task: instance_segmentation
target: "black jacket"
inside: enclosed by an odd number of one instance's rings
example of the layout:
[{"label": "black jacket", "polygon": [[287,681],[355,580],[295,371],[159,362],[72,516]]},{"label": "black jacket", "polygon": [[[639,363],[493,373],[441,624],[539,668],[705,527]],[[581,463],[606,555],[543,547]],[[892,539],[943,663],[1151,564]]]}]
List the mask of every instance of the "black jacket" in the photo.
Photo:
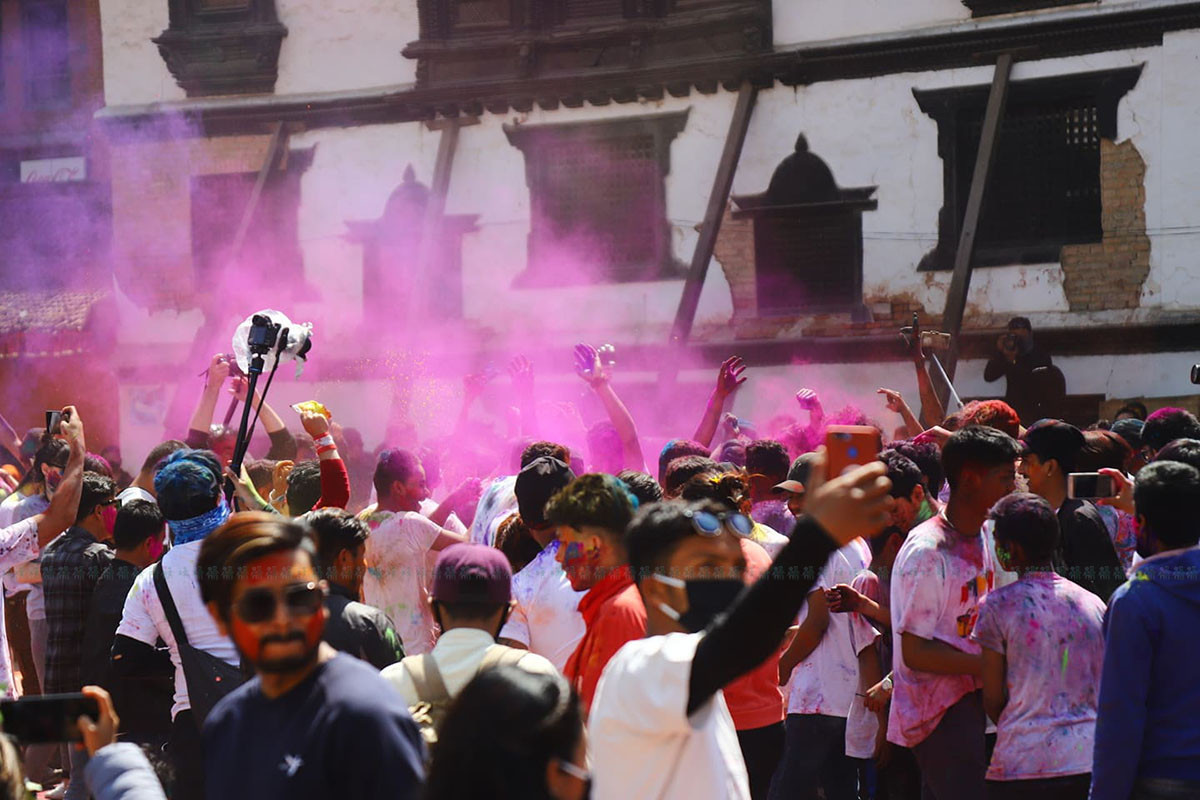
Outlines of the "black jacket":
[{"label": "black jacket", "polygon": [[377,608],[355,601],[349,590],[335,583],[330,583],[330,592],[326,600],[326,607],[330,614],[323,635],[324,640],[336,649],[358,658],[380,669],[400,661],[405,656],[400,637],[389,618]]},{"label": "black jacket", "polygon": [[141,570],[133,564],[115,558],[100,577],[95,587],[82,643],[82,673],[84,683],[100,685],[111,693],[120,722],[120,731],[136,741],[145,741],[170,732],[175,672],[164,645],[143,677],[133,678],[114,674],[111,662],[111,653],[126,598]]},{"label": "black jacket", "polygon": [[1085,500],[1067,499],[1057,513],[1060,530],[1059,550],[1055,560],[1056,572],[1097,595],[1107,604],[1114,591],[1126,581],[1124,570],[1106,526],[1095,507]]},{"label": "black jacket", "polygon": [[1007,377],[1005,401],[1016,410],[1024,425],[1029,425],[1036,421],[1035,416],[1041,390],[1033,374],[1034,369],[1051,366],[1051,357],[1034,344],[1029,352],[1019,352],[1014,363],[1010,362],[1002,355],[998,353],[989,360],[985,368],[984,377],[985,381],[992,382],[1002,377]]}]

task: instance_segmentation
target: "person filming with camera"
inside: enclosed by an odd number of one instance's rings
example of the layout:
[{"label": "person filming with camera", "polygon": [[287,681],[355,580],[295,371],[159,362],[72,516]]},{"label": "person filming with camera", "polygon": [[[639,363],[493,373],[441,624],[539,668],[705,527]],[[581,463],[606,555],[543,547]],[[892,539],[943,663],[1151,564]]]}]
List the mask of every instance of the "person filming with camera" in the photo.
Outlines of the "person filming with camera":
[{"label": "person filming with camera", "polygon": [[1039,404],[1041,383],[1035,370],[1052,367],[1051,357],[1034,342],[1031,324],[1026,317],[1014,317],[1008,322],[1007,332],[998,337],[997,352],[988,362],[985,368],[984,379],[990,383],[1004,377],[1008,379],[1004,400],[1017,411],[1023,423],[1027,425],[1037,421],[1034,417]]}]

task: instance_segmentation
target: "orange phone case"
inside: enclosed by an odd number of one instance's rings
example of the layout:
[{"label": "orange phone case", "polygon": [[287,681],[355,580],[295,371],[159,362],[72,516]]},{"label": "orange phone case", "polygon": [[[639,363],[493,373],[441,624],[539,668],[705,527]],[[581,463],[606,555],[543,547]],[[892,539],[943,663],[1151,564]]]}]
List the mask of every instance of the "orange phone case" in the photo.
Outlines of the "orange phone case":
[{"label": "orange phone case", "polygon": [[832,479],[840,476],[847,467],[868,464],[877,459],[881,448],[880,432],[871,426],[852,426],[832,425],[827,428],[825,445],[826,449],[826,479]]}]

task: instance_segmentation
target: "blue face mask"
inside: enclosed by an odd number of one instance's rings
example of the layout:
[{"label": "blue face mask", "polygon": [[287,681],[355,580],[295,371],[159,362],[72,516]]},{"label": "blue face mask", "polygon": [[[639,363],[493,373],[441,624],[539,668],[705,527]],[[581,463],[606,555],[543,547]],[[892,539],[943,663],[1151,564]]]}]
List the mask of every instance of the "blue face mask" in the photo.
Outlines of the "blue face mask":
[{"label": "blue face mask", "polygon": [[727,610],[745,587],[744,583],[738,579],[714,579],[684,580],[656,573],[651,577],[666,585],[685,589],[688,600],[688,610],[682,613],[665,603],[659,602],[658,607],[663,613],[680,624],[688,631],[693,633],[705,630],[717,616]]}]

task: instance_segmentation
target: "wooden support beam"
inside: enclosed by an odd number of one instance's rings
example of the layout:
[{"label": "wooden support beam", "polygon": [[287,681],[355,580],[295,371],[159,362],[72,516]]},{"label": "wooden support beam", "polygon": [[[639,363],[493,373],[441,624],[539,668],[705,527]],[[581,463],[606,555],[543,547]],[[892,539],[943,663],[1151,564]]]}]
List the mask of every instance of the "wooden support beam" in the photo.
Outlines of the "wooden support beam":
[{"label": "wooden support beam", "polygon": [[274,124],[266,155],[260,169],[254,186],[234,237],[231,248],[231,261],[235,263],[239,258],[254,215],[257,209],[266,182],[277,163],[283,150],[286,133],[284,123],[281,121]]},{"label": "wooden support beam", "polygon": [[702,226],[673,326],[670,341],[677,346],[685,345],[690,335],[707,271],[711,260],[755,104],[758,91],[749,81],[743,81],[740,87],[736,105],[714,181]]},{"label": "wooden support beam", "polygon": [[[981,137],[954,263],[954,269],[943,316],[943,329],[953,335],[952,346],[945,359],[944,370],[951,381],[954,377],[958,358],[958,340],[962,325],[970,282],[978,228],[986,196],[989,176],[995,159],[1000,125],[1003,118],[1014,59],[1011,53],[1005,53],[998,58],[983,122]],[[939,387],[940,395],[947,387]],[[944,406],[947,398],[942,396]]]}]

